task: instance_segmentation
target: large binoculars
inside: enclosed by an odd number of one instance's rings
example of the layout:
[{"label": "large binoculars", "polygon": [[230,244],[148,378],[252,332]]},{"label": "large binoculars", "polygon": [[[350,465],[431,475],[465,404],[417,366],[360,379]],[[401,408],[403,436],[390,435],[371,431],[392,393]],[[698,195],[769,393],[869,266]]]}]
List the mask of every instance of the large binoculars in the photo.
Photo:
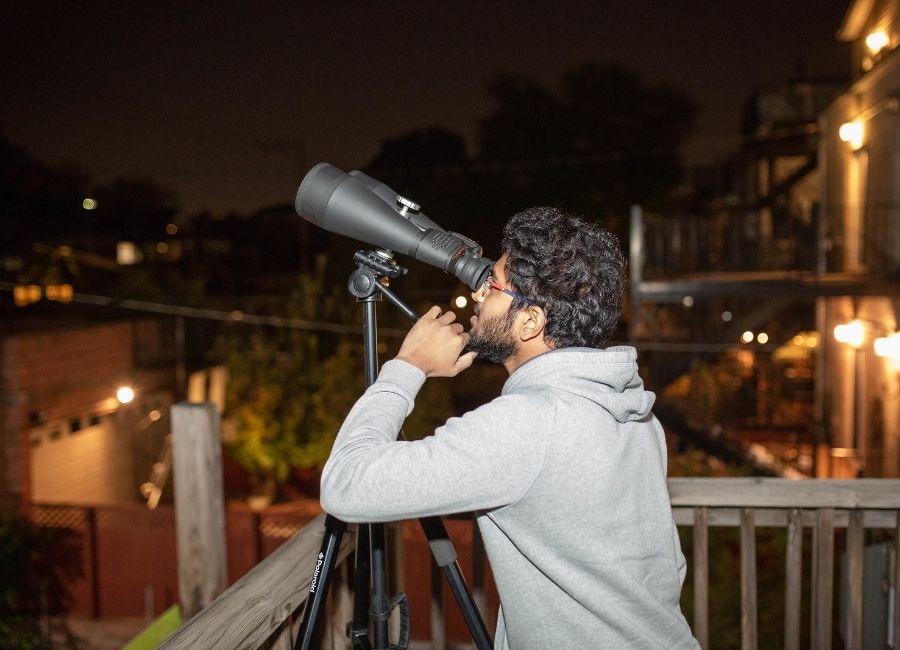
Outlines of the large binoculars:
[{"label": "large binoculars", "polygon": [[419,211],[419,205],[399,194],[383,183],[357,170],[347,173],[325,162],[316,165],[306,174],[298,190],[295,201],[296,212],[305,219],[331,232],[350,237],[380,248],[410,256],[452,274],[474,291],[481,287],[491,272],[493,262],[483,257],[481,246],[465,236],[445,230]]}]

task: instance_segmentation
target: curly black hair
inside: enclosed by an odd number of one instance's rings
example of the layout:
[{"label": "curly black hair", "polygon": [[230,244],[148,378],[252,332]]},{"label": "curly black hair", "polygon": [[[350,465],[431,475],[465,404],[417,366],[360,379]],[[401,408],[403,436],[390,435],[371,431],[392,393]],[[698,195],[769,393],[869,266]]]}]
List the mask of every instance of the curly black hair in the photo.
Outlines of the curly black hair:
[{"label": "curly black hair", "polygon": [[505,269],[508,282],[528,301],[514,300],[511,309],[522,309],[528,304],[540,306],[546,313],[545,337],[554,347],[600,347],[612,334],[620,318],[626,279],[626,262],[617,237],[597,224],[552,207],[535,207],[515,214],[503,229],[502,251],[509,254]]}]

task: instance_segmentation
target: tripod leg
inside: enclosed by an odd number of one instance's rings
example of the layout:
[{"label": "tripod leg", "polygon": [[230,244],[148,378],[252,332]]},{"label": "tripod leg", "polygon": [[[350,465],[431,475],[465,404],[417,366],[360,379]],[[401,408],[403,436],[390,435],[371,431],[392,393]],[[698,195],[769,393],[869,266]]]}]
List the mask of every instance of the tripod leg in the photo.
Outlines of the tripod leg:
[{"label": "tripod leg", "polygon": [[374,633],[374,650],[388,650],[388,621],[390,613],[386,588],[385,532],[383,524],[371,524],[372,588],[372,609]]},{"label": "tripod leg", "polygon": [[369,639],[370,579],[371,579],[370,524],[360,524],[357,529],[357,537],[355,555],[355,561],[353,619],[347,626],[347,633],[353,650],[371,650]]},{"label": "tripod leg", "polygon": [[456,600],[476,647],[479,650],[491,650],[493,645],[484,622],[468,588],[457,561],[457,555],[445,527],[440,519],[435,517],[429,517],[418,520],[427,538],[436,563],[443,571],[449,586]]},{"label": "tripod leg", "polygon": [[294,650],[309,650],[321,624],[321,620],[325,612],[325,603],[335,567],[337,555],[346,527],[345,523],[327,514],[325,521],[325,532],[317,559],[301,624],[294,646]]}]

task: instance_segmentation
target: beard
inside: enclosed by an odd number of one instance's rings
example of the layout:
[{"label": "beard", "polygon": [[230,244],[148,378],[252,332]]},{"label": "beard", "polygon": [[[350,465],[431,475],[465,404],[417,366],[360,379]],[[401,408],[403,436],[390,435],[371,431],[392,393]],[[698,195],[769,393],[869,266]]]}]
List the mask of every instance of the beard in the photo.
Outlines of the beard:
[{"label": "beard", "polygon": [[515,319],[517,312],[509,309],[503,316],[499,316],[483,322],[479,320],[478,325],[482,326],[482,332],[470,331],[470,338],[465,350],[477,352],[477,358],[500,364],[505,362],[517,353],[518,347],[511,331],[511,327]]}]

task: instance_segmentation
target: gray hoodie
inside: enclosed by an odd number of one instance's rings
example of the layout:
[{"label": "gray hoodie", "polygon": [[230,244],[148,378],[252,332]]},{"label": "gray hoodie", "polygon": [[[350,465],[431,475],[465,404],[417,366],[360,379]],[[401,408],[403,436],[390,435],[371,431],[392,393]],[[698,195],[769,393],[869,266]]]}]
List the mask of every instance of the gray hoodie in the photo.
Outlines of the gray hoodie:
[{"label": "gray hoodie", "polygon": [[495,644],[498,649],[697,648],[678,603],[686,569],[666,489],[666,450],[662,429],[650,412],[655,396],[642,388],[634,348],[616,347],[607,349],[566,348],[539,355],[518,368],[505,383],[501,396],[460,418],[454,417],[424,440],[398,443],[395,438],[426,377],[417,367],[396,360],[385,363],[378,378],[355,405],[342,426],[322,475],[321,498],[324,510],[347,522],[378,522],[475,510],[501,601]]}]

